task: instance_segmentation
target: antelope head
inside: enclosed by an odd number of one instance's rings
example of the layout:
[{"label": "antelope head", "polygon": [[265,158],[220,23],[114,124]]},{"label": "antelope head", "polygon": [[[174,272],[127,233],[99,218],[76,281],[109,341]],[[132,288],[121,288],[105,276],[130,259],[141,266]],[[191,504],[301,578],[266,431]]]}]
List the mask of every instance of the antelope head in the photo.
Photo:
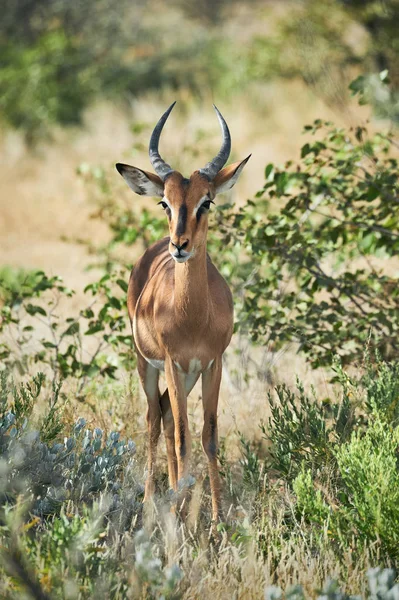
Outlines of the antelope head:
[{"label": "antelope head", "polygon": [[208,214],[216,194],[227,191],[234,186],[251,155],[243,160],[224,167],[231,151],[231,141],[229,129],[219,110],[214,106],[223,133],[223,141],[219,153],[201,169],[193,172],[189,179],[185,178],[162,159],[158,149],[160,136],[165,123],[175,104],[174,102],[162,116],[154,129],[150,140],[149,151],[150,160],[156,174],[125,164],[117,163],[116,167],[131,189],[139,195],[156,196],[161,198],[160,204],[165,211],[169,222],[170,239],[169,246],[169,251],[174,260],[179,263],[185,262],[195,255],[198,249],[205,246],[206,242],[208,226]]}]

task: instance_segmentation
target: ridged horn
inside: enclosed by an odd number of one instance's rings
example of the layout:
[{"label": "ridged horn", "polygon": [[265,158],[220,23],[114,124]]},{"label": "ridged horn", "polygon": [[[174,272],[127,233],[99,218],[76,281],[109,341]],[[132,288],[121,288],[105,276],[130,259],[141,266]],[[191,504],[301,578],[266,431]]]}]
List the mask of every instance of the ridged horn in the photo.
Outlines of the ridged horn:
[{"label": "ridged horn", "polygon": [[227,161],[231,150],[231,138],[228,126],[225,120],[217,107],[213,105],[217,115],[223,136],[223,140],[221,148],[219,152],[211,161],[206,164],[204,168],[199,170],[200,174],[204,176],[209,180],[212,181],[219,171],[220,171]]},{"label": "ridged horn", "polygon": [[165,123],[169,116],[172,110],[176,103],[176,100],[166,111],[159,120],[152,133],[149,145],[149,155],[151,163],[156,172],[163,182],[165,179],[173,170],[162,158],[159,153],[158,148],[160,136]]}]

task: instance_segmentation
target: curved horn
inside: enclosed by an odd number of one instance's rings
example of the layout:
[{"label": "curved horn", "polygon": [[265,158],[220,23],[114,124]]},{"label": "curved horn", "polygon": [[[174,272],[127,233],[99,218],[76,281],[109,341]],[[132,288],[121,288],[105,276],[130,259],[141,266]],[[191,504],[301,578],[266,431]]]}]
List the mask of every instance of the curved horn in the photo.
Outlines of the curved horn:
[{"label": "curved horn", "polygon": [[220,112],[215,105],[213,105],[215,110],[222,130],[223,138],[221,149],[215,158],[206,164],[204,168],[199,170],[200,174],[204,176],[211,181],[213,179],[226,163],[231,151],[231,136],[226,122]]},{"label": "curved horn", "polygon": [[173,172],[173,170],[161,157],[158,150],[159,141],[162,130],[166,121],[176,102],[176,100],[160,118],[152,133],[149,145],[149,155],[151,163],[156,172],[163,182],[169,173]]}]

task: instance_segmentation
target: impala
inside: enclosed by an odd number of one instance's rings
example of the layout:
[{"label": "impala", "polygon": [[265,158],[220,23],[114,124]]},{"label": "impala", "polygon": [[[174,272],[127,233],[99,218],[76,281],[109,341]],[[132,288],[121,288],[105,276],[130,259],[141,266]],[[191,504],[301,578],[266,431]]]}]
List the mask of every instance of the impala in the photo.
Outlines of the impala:
[{"label": "impala", "polygon": [[[232,188],[250,157],[223,168],[230,154],[231,142],[228,126],[218,109],[214,106],[223,134],[223,143],[217,156],[200,170],[194,171],[189,179],[174,170],[161,158],[158,148],[161,132],[175,103],[162,115],[153,131],[149,146],[149,157],[156,174],[131,166],[119,163],[115,166],[131,189],[139,195],[158,196],[168,219],[170,235],[153,244],[137,262],[131,273],[128,291],[128,309],[138,362],[138,372],[148,403],[147,420],[149,436],[148,470],[144,500],[150,498],[154,490],[154,473],[157,445],[161,430],[162,419],[166,443],[170,487],[176,491],[184,488],[187,481],[191,443],[187,413],[187,398],[201,374],[204,422],[202,434],[202,445],[208,459],[212,502],[212,513],[214,521],[221,515],[220,484],[217,462],[218,441],[217,410],[222,368],[222,356],[230,341],[233,329],[233,303],[230,289],[212,262],[206,251],[209,211],[216,195]],[[167,388],[161,395],[158,384],[160,371],[165,371]]]}]

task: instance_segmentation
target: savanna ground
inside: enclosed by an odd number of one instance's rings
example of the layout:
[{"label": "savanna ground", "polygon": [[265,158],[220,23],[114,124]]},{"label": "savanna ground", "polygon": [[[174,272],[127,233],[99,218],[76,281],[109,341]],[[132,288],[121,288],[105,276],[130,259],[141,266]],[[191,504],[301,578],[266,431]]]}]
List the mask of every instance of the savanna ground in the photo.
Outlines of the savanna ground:
[{"label": "savanna ground", "polygon": [[[210,598],[343,597],[342,594],[394,598],[399,543],[399,369],[397,365],[398,298],[397,85],[396,2],[299,3],[175,2],[167,7],[155,2],[121,3],[118,13],[106,0],[78,9],[61,2],[18,2],[6,12],[1,31],[0,91],[2,115],[0,180],[1,316],[0,474],[1,598]],[[195,387],[188,404],[193,443],[190,509],[185,524],[171,514],[164,443],[159,448],[158,490],[153,506],[143,510],[146,446],[145,400],[137,379],[125,305],[128,271],[145,247],[165,233],[164,216],[153,200],[133,196],[112,166],[119,160],[148,169],[147,143],[154,123],[174,98],[179,101],[162,137],[161,154],[185,175],[213,157],[221,139],[211,102],[218,104],[230,126],[233,144],[231,161],[253,154],[232,194],[221,197],[210,219],[210,253],[234,290],[237,330],[225,360],[219,408],[220,454],[225,522],[210,536],[210,495],[200,437],[202,422],[200,389]]]}]

